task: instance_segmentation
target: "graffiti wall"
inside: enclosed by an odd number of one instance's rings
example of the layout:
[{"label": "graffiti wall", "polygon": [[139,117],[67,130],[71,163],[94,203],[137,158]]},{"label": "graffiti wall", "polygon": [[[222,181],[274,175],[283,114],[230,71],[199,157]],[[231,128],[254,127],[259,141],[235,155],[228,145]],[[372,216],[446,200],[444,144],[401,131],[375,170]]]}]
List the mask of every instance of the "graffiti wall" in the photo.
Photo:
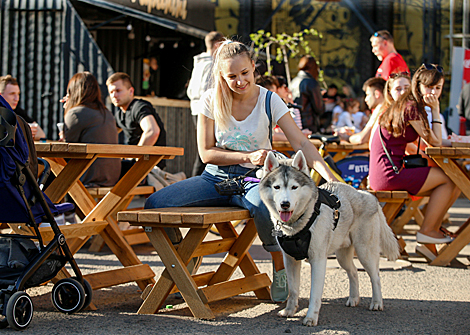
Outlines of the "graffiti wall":
[{"label": "graffiti wall", "polygon": [[[450,0],[433,1],[411,0],[402,0],[394,2],[394,19],[393,32],[396,46],[398,51],[404,58],[412,72],[418,68],[423,62],[439,64],[444,68],[447,83],[450,83],[451,65],[451,51],[449,35],[450,33]],[[458,32],[462,30],[461,20],[458,15],[461,11],[461,2],[456,1],[454,20],[454,31]],[[449,96],[450,84],[446,84],[444,88],[443,94],[440,100],[442,106],[448,106]]]},{"label": "graffiti wall", "polygon": [[448,36],[449,32],[450,4],[450,0],[434,1],[410,0],[403,0],[394,2],[394,18],[393,33],[397,50],[404,58],[412,71],[420,66],[423,62],[438,63],[446,69],[449,69],[450,61],[450,44]]},{"label": "graffiti wall", "polygon": [[[374,29],[389,29],[394,37],[396,49],[404,58],[411,70],[417,69],[423,62],[438,63],[450,74],[450,43],[449,36],[450,0],[396,0],[392,2],[379,0],[363,1],[344,1],[284,0],[264,0],[271,2],[271,7],[274,12],[270,26],[272,33],[284,33],[291,34],[306,29],[315,28],[323,37],[306,36],[323,72],[323,77],[327,85],[333,83],[340,87],[346,84],[352,86],[356,94],[362,94],[362,84],[369,76],[373,76],[379,63],[372,54],[369,42],[370,30],[365,28],[364,19]],[[240,34],[240,14],[249,8],[242,0],[211,0],[215,5],[215,28],[228,36]],[[454,32],[461,32],[461,2],[455,0]],[[290,59],[289,66],[292,77],[296,75],[298,59]],[[360,20],[352,9],[354,5],[365,17]]]},{"label": "graffiti wall", "polygon": [[[357,88],[361,86],[359,74],[356,70],[360,37],[360,24],[357,19],[346,6],[336,2],[328,2],[293,0],[284,2],[283,7],[273,18],[273,33],[287,32],[291,34],[308,28],[313,28],[320,32],[323,38],[309,36],[310,45],[323,72],[323,76],[326,84],[334,83],[339,87],[348,84]],[[296,74],[298,59],[291,59],[290,64],[291,73]],[[279,1],[275,0],[273,7],[278,5]],[[370,52],[368,49],[362,52]]]},{"label": "graffiti wall", "polygon": [[239,18],[240,2],[237,0],[210,0],[216,4],[215,13],[215,24],[216,30],[222,32],[226,36],[230,36],[237,35],[238,33]]}]

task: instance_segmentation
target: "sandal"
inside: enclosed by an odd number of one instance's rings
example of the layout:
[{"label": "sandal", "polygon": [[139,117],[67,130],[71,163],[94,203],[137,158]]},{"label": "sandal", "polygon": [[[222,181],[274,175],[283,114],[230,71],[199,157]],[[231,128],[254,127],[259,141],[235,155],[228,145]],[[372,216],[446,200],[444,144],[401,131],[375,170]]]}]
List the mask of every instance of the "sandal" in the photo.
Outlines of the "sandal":
[{"label": "sandal", "polygon": [[440,230],[445,236],[449,237],[454,238],[458,236],[457,234],[453,233],[445,228],[441,226],[440,229]]}]

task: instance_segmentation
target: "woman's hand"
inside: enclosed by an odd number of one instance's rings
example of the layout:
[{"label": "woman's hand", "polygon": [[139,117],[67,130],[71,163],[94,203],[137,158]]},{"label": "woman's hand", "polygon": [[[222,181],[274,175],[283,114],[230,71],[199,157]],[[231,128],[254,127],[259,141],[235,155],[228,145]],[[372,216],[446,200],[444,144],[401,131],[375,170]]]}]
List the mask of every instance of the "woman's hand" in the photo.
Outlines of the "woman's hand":
[{"label": "woman's hand", "polygon": [[256,165],[263,165],[265,160],[267,156],[267,153],[271,150],[261,149],[260,150],[254,151],[248,154],[248,159],[249,159],[251,164]]},{"label": "woman's hand", "polygon": [[438,97],[434,94],[430,93],[432,94],[427,94],[423,95],[424,102],[430,107],[434,110],[436,109],[439,110],[439,101]]}]

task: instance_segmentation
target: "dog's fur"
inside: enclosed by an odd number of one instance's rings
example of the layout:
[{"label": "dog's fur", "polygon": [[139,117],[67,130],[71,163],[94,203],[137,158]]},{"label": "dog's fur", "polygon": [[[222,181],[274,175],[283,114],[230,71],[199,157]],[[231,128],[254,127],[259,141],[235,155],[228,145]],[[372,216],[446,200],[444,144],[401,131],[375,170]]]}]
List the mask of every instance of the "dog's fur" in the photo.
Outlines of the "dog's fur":
[{"label": "dog's fur", "polygon": [[[317,326],[326,270],[327,256],[335,252],[339,263],[346,271],[349,277],[350,291],[346,306],[357,306],[360,301],[357,270],[353,262],[354,250],[370,277],[373,292],[370,310],[383,310],[383,305],[379,272],[380,251],[391,260],[397,259],[399,255],[398,243],[387,223],[377,198],[365,191],[359,191],[344,183],[333,182],[320,186],[328,190],[338,197],[341,203],[339,223],[334,230],[333,209],[321,204],[320,213],[310,228],[312,234],[308,254],[308,261],[311,266],[311,287],[308,311],[302,323],[308,326]],[[283,233],[289,236],[294,235],[306,225],[313,212],[318,195],[318,189],[309,175],[309,171],[304,154],[300,150],[293,159],[279,162],[270,152],[267,157],[263,169],[265,175],[259,185],[260,197],[269,210],[274,224],[279,221]],[[292,317],[298,308],[301,262],[283,252],[289,292],[286,308],[278,313],[281,317]]]}]

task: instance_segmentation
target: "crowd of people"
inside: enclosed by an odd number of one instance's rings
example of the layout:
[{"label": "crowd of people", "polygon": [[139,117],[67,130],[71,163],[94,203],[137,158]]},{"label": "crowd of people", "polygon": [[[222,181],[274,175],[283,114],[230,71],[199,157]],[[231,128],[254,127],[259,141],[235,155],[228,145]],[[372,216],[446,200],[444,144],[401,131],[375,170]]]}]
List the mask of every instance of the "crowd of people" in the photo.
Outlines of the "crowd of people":
[{"label": "crowd of people", "polygon": [[[423,223],[417,235],[418,251],[430,259],[436,256],[435,245],[452,241],[452,234],[441,227],[442,219],[459,194],[459,188],[430,160],[429,166],[412,169],[403,168],[403,155],[419,152],[424,156],[424,146],[448,145],[445,123],[439,108],[439,100],[444,84],[443,68],[434,64],[422,64],[412,76],[406,63],[395,49],[392,35],[383,29],[370,37],[372,51],[382,63],[373,78],[368,79],[363,85],[365,109],[348,84],[342,87],[340,94],[337,85],[331,84],[323,89],[319,82],[319,65],[313,56],[304,56],[299,61],[297,74],[289,84],[284,76],[268,76],[257,73],[252,53],[245,44],[225,38],[220,32],[211,32],[205,39],[206,51],[194,57],[194,67],[187,90],[197,134],[198,156],[194,164],[193,177],[160,189],[146,200],[145,208],[185,206],[238,206],[248,209],[252,215],[265,250],[271,254],[273,263],[272,299],[277,302],[287,300],[287,288],[283,260],[278,243],[271,233],[273,226],[266,206],[260,201],[257,182],[248,182],[245,186],[246,194],[227,196],[218,194],[214,186],[218,181],[246,174],[255,176],[252,168],[263,164],[267,154],[272,148],[272,141],[289,141],[295,151],[302,150],[310,167],[316,170],[327,181],[337,180],[307,137],[314,133],[336,133],[342,140],[355,144],[369,143],[370,152],[370,187],[375,190],[405,190],[413,195],[430,197]],[[105,107],[96,78],[90,72],[82,72],[74,75],[69,81],[64,101],[64,140],[70,142],[118,144],[118,129],[123,131],[126,145],[166,146],[166,134],[164,124],[150,102],[135,98],[135,89],[131,79],[126,73],[118,72],[109,77],[106,83],[111,101],[118,108],[114,115]],[[98,159],[80,179],[86,186],[110,186],[115,184],[134,162],[130,160]],[[38,123],[18,107],[20,92],[18,82],[10,76],[0,77],[0,93],[17,113],[25,118],[30,125],[35,139],[44,138],[45,134]],[[166,229],[170,239],[175,245],[181,241],[180,229]],[[275,92],[270,99],[270,119],[266,110],[268,91]],[[166,168],[163,160],[157,166],[161,169]],[[193,271],[198,262],[196,258],[191,264]],[[269,127],[274,128],[271,138]]]}]

